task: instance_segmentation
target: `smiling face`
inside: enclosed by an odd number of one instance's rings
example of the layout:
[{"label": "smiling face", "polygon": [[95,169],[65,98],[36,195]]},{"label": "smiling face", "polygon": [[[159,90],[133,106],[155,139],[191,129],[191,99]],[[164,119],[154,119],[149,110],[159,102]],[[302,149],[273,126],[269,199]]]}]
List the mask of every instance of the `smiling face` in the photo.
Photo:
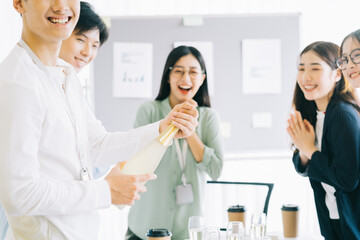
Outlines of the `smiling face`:
[{"label": "smiling face", "polygon": [[13,0],[13,4],[16,10],[21,14],[22,14],[23,26],[22,38],[27,42],[33,44],[56,43],[61,44],[61,41],[69,37],[73,30],[78,19],[80,8],[80,0],[51,0],[53,1],[45,0]]},{"label": "smiling face", "polygon": [[91,30],[84,32],[76,32],[76,30],[72,33],[70,37],[62,42],[60,53],[59,57],[69,63],[74,67],[77,72],[80,72],[82,68],[89,64],[92,60],[96,58],[97,52],[100,45],[99,34],[100,34],[98,29],[93,29],[95,30]]},{"label": "smiling face", "polygon": [[[348,62],[346,68],[343,72],[344,76],[350,81],[351,85],[355,88],[359,88],[360,86],[360,64],[354,64],[349,57],[348,58]],[[347,56],[351,56],[350,55],[354,49],[356,49],[360,48],[360,44],[357,40],[352,38],[353,37],[349,37],[348,39],[344,41],[343,48],[342,56]]]},{"label": "smiling face", "polygon": [[191,100],[195,95],[202,84],[205,78],[205,74],[203,74],[200,64],[196,58],[190,54],[180,58],[174,65],[169,75],[170,92],[169,99],[171,107],[173,107],[177,104],[187,101]]},{"label": "smiling face", "polygon": [[304,94],[305,98],[310,101],[315,100],[318,110],[323,111],[325,110],[328,103],[332,94],[335,83],[340,80],[341,76],[341,72],[337,69],[333,70],[330,66],[313,51],[309,51],[301,55],[298,70],[297,78],[297,82],[301,89]]}]

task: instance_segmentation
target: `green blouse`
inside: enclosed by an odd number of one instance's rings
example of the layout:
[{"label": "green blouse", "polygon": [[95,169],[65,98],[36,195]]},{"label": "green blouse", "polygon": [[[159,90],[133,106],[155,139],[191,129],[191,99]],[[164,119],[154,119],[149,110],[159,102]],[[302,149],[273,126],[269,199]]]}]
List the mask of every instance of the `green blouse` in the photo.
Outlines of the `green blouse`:
[{"label": "green blouse", "polygon": [[[188,239],[189,237],[187,228],[189,216],[204,215],[204,193],[206,182],[209,175],[212,180],[217,180],[220,176],[223,164],[223,153],[219,117],[216,111],[208,107],[198,107],[199,117],[199,125],[196,131],[198,135],[205,145],[203,159],[202,163],[197,163],[189,147],[186,155],[185,174],[188,183],[192,184],[194,196],[194,201],[188,204],[176,205],[175,187],[182,184],[181,177],[182,173],[174,144],[169,147],[155,172],[158,178],[147,183],[147,192],[142,194],[140,200],[136,201],[129,211],[128,224],[131,231],[144,240],[147,229],[156,228],[166,228],[172,231],[172,239]],[[162,101],[153,101],[142,104],[138,110],[134,127],[138,127],[161,120],[171,111],[168,97]],[[186,140],[180,139],[180,145]]]}]

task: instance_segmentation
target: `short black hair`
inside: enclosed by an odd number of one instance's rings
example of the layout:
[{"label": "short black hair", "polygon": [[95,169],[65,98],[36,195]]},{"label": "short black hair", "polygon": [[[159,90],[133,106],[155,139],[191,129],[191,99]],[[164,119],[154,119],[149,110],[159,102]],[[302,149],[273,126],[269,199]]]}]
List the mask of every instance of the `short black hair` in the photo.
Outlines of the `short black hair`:
[{"label": "short black hair", "polygon": [[76,26],[74,30],[75,33],[78,34],[89,31],[90,30],[98,29],[99,30],[99,34],[100,46],[104,43],[105,43],[108,38],[109,33],[108,29],[106,25],[99,15],[95,12],[92,6],[87,2],[81,1],[80,4],[81,4],[80,13],[79,19]]}]

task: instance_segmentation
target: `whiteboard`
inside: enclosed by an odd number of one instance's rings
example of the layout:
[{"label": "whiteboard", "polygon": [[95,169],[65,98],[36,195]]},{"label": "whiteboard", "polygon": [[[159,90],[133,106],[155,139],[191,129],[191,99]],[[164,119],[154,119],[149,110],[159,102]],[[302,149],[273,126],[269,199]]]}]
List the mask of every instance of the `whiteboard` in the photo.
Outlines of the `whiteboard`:
[{"label": "whiteboard", "polygon": [[[203,16],[203,24],[199,26],[183,26],[183,17],[179,16],[147,17],[128,17],[111,19],[111,26],[109,39],[99,50],[94,64],[95,114],[109,131],[126,130],[132,128],[139,105],[156,97],[159,89],[162,72],[167,56],[172,49],[175,42],[212,42],[213,46],[214,84],[215,92],[211,99],[212,107],[218,111],[224,126],[226,126],[228,136],[224,140],[225,153],[232,152],[277,149],[289,149],[290,144],[286,131],[286,120],[290,110],[296,75],[296,63],[300,48],[300,14],[282,14],[278,15],[266,14],[263,15],[225,15]],[[153,43],[153,72],[152,97],[143,99],[125,98],[113,98],[112,93],[113,65],[113,42]],[[244,94],[242,83],[242,44],[243,39],[278,39],[281,43],[281,92],[276,94]],[[253,116],[259,116],[259,113],[271,116],[271,127],[254,128]],[[267,126],[265,122],[259,126]]]}]

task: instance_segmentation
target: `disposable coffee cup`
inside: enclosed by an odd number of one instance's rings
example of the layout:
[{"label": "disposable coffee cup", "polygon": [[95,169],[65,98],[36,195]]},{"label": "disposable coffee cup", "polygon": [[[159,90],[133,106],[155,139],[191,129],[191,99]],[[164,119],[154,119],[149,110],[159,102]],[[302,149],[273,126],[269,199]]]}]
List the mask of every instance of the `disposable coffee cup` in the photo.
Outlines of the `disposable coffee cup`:
[{"label": "disposable coffee cup", "polygon": [[246,210],[245,206],[239,205],[233,205],[235,206],[230,206],[227,211],[228,213],[228,218],[229,222],[238,221],[243,222],[244,226],[245,224]]},{"label": "disposable coffee cup", "polygon": [[172,233],[167,229],[149,229],[146,235],[147,236],[147,240],[171,240]]},{"label": "disposable coffee cup", "polygon": [[284,204],[281,209],[282,211],[283,229],[284,237],[287,238],[296,238],[298,235],[298,226],[299,208],[297,205],[289,204]]}]

